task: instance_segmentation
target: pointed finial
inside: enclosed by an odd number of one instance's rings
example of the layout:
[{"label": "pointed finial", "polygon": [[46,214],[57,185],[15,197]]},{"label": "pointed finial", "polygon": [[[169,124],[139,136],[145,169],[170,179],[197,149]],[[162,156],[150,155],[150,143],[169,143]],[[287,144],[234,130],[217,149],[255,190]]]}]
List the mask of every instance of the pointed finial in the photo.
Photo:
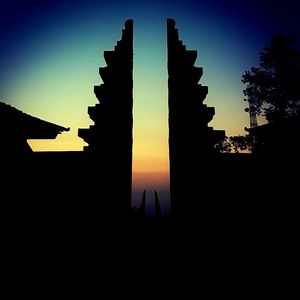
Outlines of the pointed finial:
[{"label": "pointed finial", "polygon": [[161,215],[161,209],[160,205],[157,191],[155,189],[155,215],[156,217],[160,217]]},{"label": "pointed finial", "polygon": [[144,216],[146,211],[146,188],[143,193],[141,202],[140,206],[138,210],[139,215]]}]

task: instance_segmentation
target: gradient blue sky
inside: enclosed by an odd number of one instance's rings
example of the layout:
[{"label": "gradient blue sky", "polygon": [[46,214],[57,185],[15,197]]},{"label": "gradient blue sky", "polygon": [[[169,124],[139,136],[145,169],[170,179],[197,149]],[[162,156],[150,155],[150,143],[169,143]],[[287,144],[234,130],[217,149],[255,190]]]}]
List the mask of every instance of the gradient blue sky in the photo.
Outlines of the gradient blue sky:
[{"label": "gradient blue sky", "polygon": [[249,119],[244,110],[246,104],[243,100],[241,77],[244,71],[257,64],[259,51],[270,42],[273,33],[280,32],[291,34],[299,46],[299,4],[292,0],[280,1],[250,0],[238,1],[193,1],[189,0],[131,1],[123,0],[97,1],[27,1],[1,0],[0,15],[0,32],[1,36],[0,59],[0,100],[37,117],[71,128],[70,133],[64,133],[54,141],[42,141],[30,142],[34,150],[81,150],[84,145],[83,141],[77,137],[77,128],[87,128],[92,123],[87,114],[87,107],[97,104],[97,100],[93,93],[93,86],[101,83],[97,68],[104,65],[103,50],[112,50],[115,44],[120,38],[124,21],[129,18],[134,18],[134,157],[133,168],[135,172],[168,173],[168,151],[166,41],[166,18],[171,17],[176,20],[180,37],[188,49],[199,50],[196,65],[205,68],[201,83],[208,86],[209,91],[205,104],[216,107],[216,115],[210,125],[218,129],[225,129],[227,135],[244,134],[243,128],[249,125]]}]

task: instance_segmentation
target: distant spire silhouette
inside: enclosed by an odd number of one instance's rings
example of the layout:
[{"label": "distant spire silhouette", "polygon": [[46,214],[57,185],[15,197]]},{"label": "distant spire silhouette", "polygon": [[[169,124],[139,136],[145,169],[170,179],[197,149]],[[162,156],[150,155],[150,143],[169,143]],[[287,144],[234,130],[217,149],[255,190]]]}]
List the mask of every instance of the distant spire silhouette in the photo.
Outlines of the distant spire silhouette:
[{"label": "distant spire silhouette", "polygon": [[250,120],[250,128],[253,128],[258,126],[256,113],[255,110],[254,105],[250,100],[249,103],[249,108],[245,111],[248,112],[249,112]]},{"label": "distant spire silhouette", "polygon": [[161,209],[159,200],[157,191],[155,189],[155,216],[157,217],[161,217]]},{"label": "distant spire silhouette", "polygon": [[139,216],[143,216],[144,217],[146,213],[146,188],[143,193],[141,202],[138,210],[138,214]]},{"label": "distant spire silhouette", "polygon": [[93,163],[95,169],[95,173],[99,178],[99,193],[106,198],[114,197],[113,201],[117,201],[115,207],[120,213],[131,210],[132,161],[132,133],[133,119],[132,115],[133,101],[133,79],[132,75],[133,65],[133,20],[127,20],[125,23],[125,29],[122,30],[122,37],[115,47],[113,51],[104,51],[104,56],[107,66],[99,68],[99,73],[104,83],[94,87],[95,94],[100,103],[88,108],[88,112],[91,118],[95,123],[87,129],[78,129],[78,136],[84,139],[89,145],[83,148],[89,158]]}]

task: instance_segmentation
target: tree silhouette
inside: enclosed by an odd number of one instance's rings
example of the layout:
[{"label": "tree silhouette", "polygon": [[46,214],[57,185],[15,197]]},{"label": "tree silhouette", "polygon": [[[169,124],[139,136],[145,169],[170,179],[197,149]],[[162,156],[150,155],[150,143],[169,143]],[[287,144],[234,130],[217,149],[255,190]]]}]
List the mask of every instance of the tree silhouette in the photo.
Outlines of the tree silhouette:
[{"label": "tree silhouette", "polygon": [[234,136],[226,137],[214,146],[216,150],[221,153],[228,153],[233,152],[238,153],[246,151],[247,152],[251,151],[252,144],[252,140],[250,136],[248,135],[237,135],[239,136]]},{"label": "tree silhouette", "polygon": [[292,47],[293,41],[291,37],[280,34],[275,34],[272,39],[271,44],[262,51],[259,58],[259,67],[252,67],[250,71],[246,71],[242,78],[242,82],[248,86],[243,92],[246,97],[245,102],[247,100],[256,114],[265,116],[268,122],[272,122],[296,115],[299,115],[300,109],[300,54]]}]

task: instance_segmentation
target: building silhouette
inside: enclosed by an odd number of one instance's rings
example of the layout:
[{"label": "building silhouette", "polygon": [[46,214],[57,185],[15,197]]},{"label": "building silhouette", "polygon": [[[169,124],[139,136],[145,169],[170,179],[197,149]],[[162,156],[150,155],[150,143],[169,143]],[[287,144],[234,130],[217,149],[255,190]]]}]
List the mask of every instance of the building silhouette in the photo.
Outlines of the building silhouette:
[{"label": "building silhouette", "polygon": [[178,32],[174,19],[167,19],[167,25],[168,69],[168,85],[169,93],[168,97],[169,113],[169,146],[170,168],[170,187],[171,213],[174,215],[185,215],[189,214],[197,209],[199,193],[204,194],[198,189],[201,184],[201,177],[204,177],[207,168],[211,168],[208,161],[214,158],[214,144],[226,136],[224,130],[215,130],[207,125],[214,117],[215,111],[213,107],[209,107],[203,103],[208,92],[208,87],[197,83],[203,75],[203,69],[194,66],[197,56],[197,50],[186,50],[186,47],[179,38]]},{"label": "building silhouette", "polygon": [[26,141],[29,139],[55,139],[57,135],[65,131],[69,131],[69,129],[40,119],[27,114],[7,104],[0,102],[0,134],[2,142],[0,149],[0,156],[2,160],[11,159],[23,159],[32,154],[32,150]]},{"label": "building silhouette", "polygon": [[271,159],[281,162],[294,161],[294,162],[298,161],[299,151],[298,147],[299,143],[300,131],[300,117],[298,116],[283,119],[257,126],[250,127],[245,129],[249,134],[253,143],[252,148],[252,154],[257,157],[270,160]]},{"label": "building silhouette", "polygon": [[133,119],[132,113],[133,103],[133,79],[132,75],[133,67],[133,20],[126,20],[120,41],[118,41],[113,51],[104,51],[104,56],[107,66],[99,68],[99,73],[104,83],[94,87],[95,94],[100,103],[88,108],[88,113],[94,122],[88,129],[78,129],[78,136],[84,139],[89,145],[83,148],[87,158],[90,162],[92,171],[99,180],[102,188],[97,190],[97,194],[105,201],[110,201],[112,206],[113,211],[122,214],[131,210],[132,161],[132,147],[133,139],[132,135]]}]

